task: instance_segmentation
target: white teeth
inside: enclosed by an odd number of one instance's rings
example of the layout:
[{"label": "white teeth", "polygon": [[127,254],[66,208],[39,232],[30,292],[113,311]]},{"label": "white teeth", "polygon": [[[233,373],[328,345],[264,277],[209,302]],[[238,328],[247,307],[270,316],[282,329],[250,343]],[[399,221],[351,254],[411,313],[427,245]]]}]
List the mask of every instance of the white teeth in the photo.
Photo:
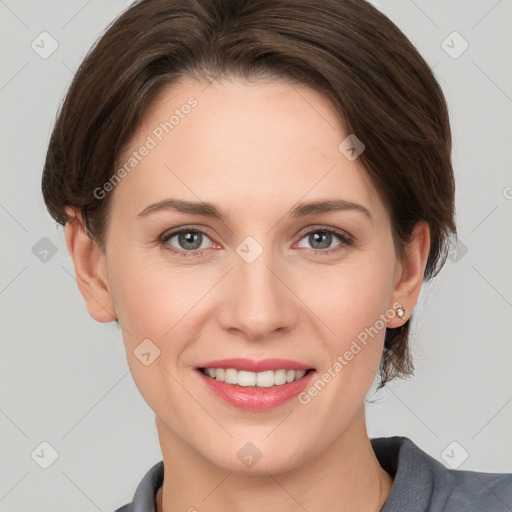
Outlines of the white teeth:
[{"label": "white teeth", "polygon": [[[232,382],[241,386],[255,386],[256,384],[256,374],[252,372],[244,371],[238,371],[238,373],[237,382]],[[231,371],[237,373],[236,369]]]},{"label": "white teeth", "polygon": [[274,373],[273,371],[267,371],[263,372],[260,372],[256,374],[256,384],[258,387],[262,387],[266,388],[274,386],[275,382],[275,378]]},{"label": "white teeth", "polygon": [[275,385],[281,385],[286,383],[286,370],[278,370],[274,372]]},{"label": "white teeth", "polygon": [[229,384],[234,384],[245,387],[250,386],[255,386],[263,388],[268,388],[277,385],[281,385],[301,379],[307,372],[303,370],[288,370],[282,369],[275,371],[265,371],[257,373],[243,370],[216,368],[204,368],[203,373],[219,381],[225,382]]},{"label": "white teeth", "polygon": [[224,381],[229,384],[238,384],[238,373],[236,369],[226,369],[225,372]]}]

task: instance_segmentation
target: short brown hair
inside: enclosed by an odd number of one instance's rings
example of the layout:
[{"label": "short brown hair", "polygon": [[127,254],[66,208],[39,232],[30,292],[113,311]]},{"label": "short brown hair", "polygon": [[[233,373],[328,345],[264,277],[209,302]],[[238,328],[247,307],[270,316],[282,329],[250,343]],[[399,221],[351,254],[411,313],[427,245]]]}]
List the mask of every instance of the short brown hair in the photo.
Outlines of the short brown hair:
[{"label": "short brown hair", "polygon": [[[445,98],[428,65],[404,34],[381,12],[363,0],[142,0],[121,14],[94,45],[77,71],[59,112],[48,148],[42,180],[43,197],[50,213],[63,226],[67,221],[65,207],[75,207],[81,211],[88,232],[101,249],[109,219],[109,197],[98,199],[93,192],[110,178],[120,162],[120,157],[140,123],[149,104],[162,89],[187,76],[209,80],[218,77],[238,76],[243,78],[276,77],[313,88],[331,100],[346,128],[366,145],[359,159],[390,213],[393,238],[397,255],[402,258],[416,221],[425,220],[430,226],[431,245],[424,276],[425,281],[434,277],[445,263],[450,235],[456,235],[454,216],[455,186],[451,162],[451,135]],[[386,330],[385,347],[380,367],[381,387],[391,378],[412,374],[413,365],[408,344],[410,319],[403,326]]]}]

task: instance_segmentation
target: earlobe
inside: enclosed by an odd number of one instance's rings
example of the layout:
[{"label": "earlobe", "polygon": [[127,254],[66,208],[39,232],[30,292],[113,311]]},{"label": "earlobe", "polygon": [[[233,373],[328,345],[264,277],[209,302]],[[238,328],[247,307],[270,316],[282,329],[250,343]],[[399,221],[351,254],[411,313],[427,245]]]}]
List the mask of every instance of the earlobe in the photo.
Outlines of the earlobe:
[{"label": "earlobe", "polygon": [[406,256],[396,267],[400,269],[390,302],[390,308],[394,310],[395,314],[389,321],[387,327],[392,328],[401,327],[410,317],[411,312],[416,304],[420,293],[430,248],[430,230],[427,222],[423,221],[419,221],[412,232],[411,239],[406,249]]},{"label": "earlobe", "polygon": [[92,318],[99,322],[111,322],[117,319],[111,295],[109,289],[105,265],[105,256],[99,248],[97,242],[88,237],[80,211],[68,207],[67,211],[69,219],[65,227],[65,237],[68,250],[74,265],[77,284],[81,293],[85,300],[88,312]]}]

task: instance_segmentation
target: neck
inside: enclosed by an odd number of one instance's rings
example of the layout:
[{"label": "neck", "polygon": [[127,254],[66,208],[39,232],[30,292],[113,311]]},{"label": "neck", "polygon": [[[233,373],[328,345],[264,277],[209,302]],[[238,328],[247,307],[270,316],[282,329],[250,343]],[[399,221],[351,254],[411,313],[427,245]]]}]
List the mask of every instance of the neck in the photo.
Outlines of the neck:
[{"label": "neck", "polygon": [[393,482],[391,476],[382,469],[373,451],[366,430],[363,407],[345,432],[326,450],[301,465],[283,473],[262,475],[244,475],[225,470],[214,465],[183,443],[157,422],[164,463],[164,482],[157,495],[157,512],[174,512],[180,510],[200,510],[206,507],[212,511],[235,512],[255,512],[263,508],[268,512],[290,512],[300,510],[315,512],[330,510],[338,512],[351,512],[355,510],[367,512],[377,512],[381,510],[389,494]]}]

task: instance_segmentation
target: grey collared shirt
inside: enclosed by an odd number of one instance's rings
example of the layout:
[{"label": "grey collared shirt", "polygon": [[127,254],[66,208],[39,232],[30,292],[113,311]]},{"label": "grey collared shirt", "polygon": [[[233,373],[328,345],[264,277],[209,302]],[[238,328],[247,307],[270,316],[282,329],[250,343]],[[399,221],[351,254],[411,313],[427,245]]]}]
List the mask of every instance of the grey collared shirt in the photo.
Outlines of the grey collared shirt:
[{"label": "grey collared shirt", "polygon": [[[371,439],[371,443],[379,463],[394,479],[391,491],[381,512],[512,512],[512,473],[489,473],[449,469],[420,449],[409,438],[396,436],[392,437]],[[155,497],[163,482],[164,470],[163,461],[159,461],[147,472],[138,486],[132,501],[113,512],[156,512]]]}]

